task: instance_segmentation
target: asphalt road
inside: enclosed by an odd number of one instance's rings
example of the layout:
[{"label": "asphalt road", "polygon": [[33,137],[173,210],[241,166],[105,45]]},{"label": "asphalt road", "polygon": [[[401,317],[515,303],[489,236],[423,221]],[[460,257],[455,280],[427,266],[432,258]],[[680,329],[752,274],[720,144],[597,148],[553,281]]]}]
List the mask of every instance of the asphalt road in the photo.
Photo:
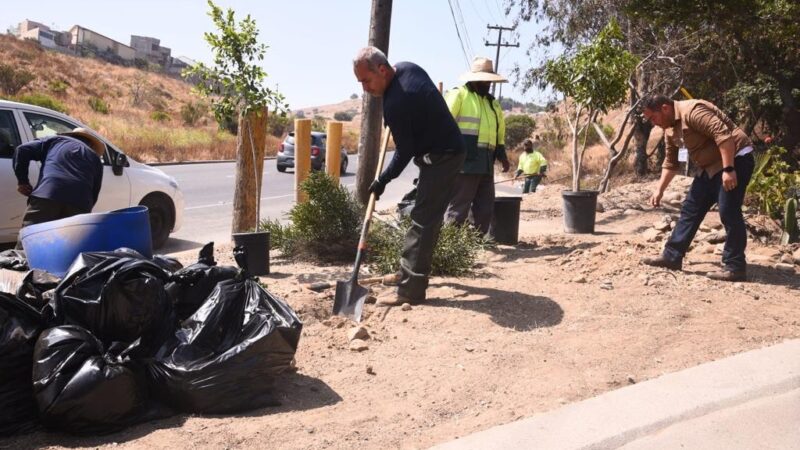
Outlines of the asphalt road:
[{"label": "asphalt road", "polygon": [[[210,241],[221,242],[228,242],[230,238],[235,169],[235,163],[208,163],[200,164],[166,165],[159,168],[176,179],[184,194],[185,202],[183,226],[177,233],[172,234],[165,247],[159,250],[161,254],[196,248]],[[261,195],[261,217],[284,220],[294,203],[294,174],[290,171],[283,173],[277,172],[274,160],[266,160]],[[412,180],[418,176],[418,168],[411,162],[398,179],[391,181],[377,205],[377,209],[394,208],[403,196],[413,188]],[[358,155],[350,155],[348,172],[341,178],[341,182],[351,190],[355,182],[355,172],[358,162]],[[519,189],[511,189],[498,184],[498,193],[519,193]]]}]

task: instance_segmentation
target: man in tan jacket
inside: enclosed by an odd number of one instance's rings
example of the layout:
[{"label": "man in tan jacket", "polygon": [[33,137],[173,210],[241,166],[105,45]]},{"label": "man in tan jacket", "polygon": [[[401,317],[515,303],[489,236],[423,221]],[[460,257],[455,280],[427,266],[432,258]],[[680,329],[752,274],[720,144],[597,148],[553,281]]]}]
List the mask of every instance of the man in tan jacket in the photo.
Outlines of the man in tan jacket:
[{"label": "man in tan jacket", "polygon": [[753,171],[754,163],[752,143],[746,134],[712,103],[702,100],[674,101],[664,95],[654,95],[643,100],[643,114],[646,119],[665,130],[666,154],[660,179],[649,201],[653,207],[659,206],[665,189],[677,173],[679,162],[690,160],[696,167],[695,177],[681,209],[680,217],[660,257],[642,259],[643,264],[675,270],[681,270],[682,260],[705,215],[714,204],[718,204],[720,217],[727,234],[722,257],[723,267],[721,271],[707,273],[708,278],[726,281],[740,281],[746,279],[746,264],[745,253],[747,234],[741,209],[746,189]]}]

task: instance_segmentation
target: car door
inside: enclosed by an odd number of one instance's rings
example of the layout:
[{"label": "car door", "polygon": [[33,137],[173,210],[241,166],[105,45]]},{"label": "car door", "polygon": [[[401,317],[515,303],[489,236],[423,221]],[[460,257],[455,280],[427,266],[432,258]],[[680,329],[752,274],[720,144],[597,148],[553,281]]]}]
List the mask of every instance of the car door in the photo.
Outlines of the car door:
[{"label": "car door", "polygon": [[[119,175],[115,175],[112,170],[109,157],[109,149],[103,157],[104,167],[102,185],[98,200],[92,211],[106,211],[123,208],[130,206],[131,188],[127,171],[122,171]],[[60,133],[71,131],[80,125],[58,118],[44,114],[27,111],[23,114],[34,139],[38,139]],[[96,135],[101,141],[106,142],[101,136]]]},{"label": "car door", "polygon": [[[17,115],[14,109],[0,108],[0,243],[15,242],[26,207],[26,197],[17,192],[17,180],[13,171],[12,162],[14,149],[22,143],[21,131],[17,122]],[[31,168],[29,177],[32,184],[38,179],[38,166]]]}]

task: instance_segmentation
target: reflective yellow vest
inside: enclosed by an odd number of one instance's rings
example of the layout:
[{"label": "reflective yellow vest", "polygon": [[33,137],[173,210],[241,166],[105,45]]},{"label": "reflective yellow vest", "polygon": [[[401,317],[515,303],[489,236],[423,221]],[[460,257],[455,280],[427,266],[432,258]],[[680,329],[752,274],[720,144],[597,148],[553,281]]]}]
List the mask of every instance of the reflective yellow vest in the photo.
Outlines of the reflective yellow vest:
[{"label": "reflective yellow vest", "polygon": [[507,159],[505,152],[505,123],[504,114],[498,101],[490,97],[483,97],[470,90],[465,85],[447,92],[445,96],[445,100],[461,131],[466,149],[466,159],[461,173],[474,174],[492,174],[494,169],[494,161]]},{"label": "reflective yellow vest", "polygon": [[547,162],[543,155],[535,150],[531,153],[527,153],[523,151],[520,155],[519,158],[518,170],[522,171],[526,175],[538,175],[542,166],[547,166]]}]

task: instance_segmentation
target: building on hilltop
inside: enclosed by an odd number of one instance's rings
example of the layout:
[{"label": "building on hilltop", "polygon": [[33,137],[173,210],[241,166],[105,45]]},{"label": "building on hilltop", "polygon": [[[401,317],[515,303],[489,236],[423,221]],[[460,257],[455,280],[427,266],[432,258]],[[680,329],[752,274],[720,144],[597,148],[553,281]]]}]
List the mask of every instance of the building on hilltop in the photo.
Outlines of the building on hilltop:
[{"label": "building on hilltop", "polygon": [[116,41],[103,35],[75,24],[69,31],[71,37],[70,42],[70,46],[78,55],[87,56],[93,54],[109,61],[124,64],[132,64],[136,57],[136,51],[134,48]]},{"label": "building on hilltop", "polygon": [[160,46],[160,40],[156,38],[141,36],[131,35],[130,46],[136,50],[136,58],[162,67],[166,69],[170,65],[171,59],[171,49]]},{"label": "building on hilltop", "polygon": [[67,46],[70,38],[68,33],[52,30],[47,26],[43,24],[26,19],[18,25],[16,36],[20,39],[33,40],[46,48],[55,49]]}]

